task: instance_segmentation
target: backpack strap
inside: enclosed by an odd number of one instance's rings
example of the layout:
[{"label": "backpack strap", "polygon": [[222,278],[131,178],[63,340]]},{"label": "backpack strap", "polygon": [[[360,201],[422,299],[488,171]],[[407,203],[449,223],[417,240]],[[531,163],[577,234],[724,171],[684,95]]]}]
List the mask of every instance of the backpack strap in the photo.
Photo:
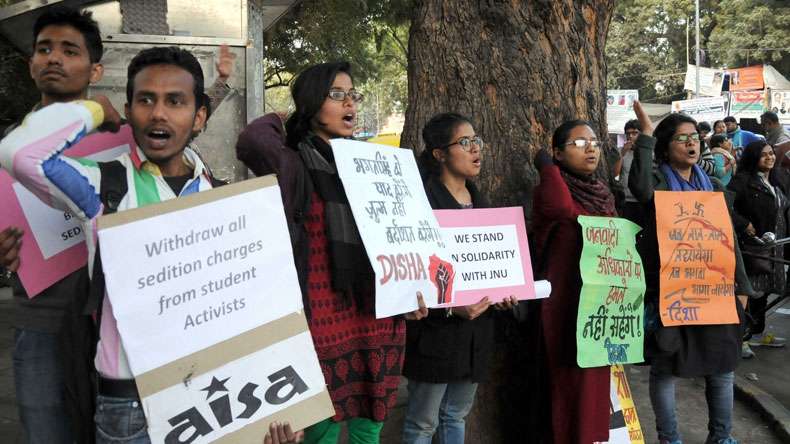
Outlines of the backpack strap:
[{"label": "backpack strap", "polygon": [[[98,164],[101,174],[100,187],[100,199],[104,207],[103,215],[116,213],[120,203],[129,191],[126,176],[126,167],[119,161],[115,160],[108,162],[102,162]],[[101,323],[103,301],[106,288],[100,252],[100,246],[97,242],[94,258],[88,299],[84,311],[87,315],[96,312],[96,334],[98,339]]]}]

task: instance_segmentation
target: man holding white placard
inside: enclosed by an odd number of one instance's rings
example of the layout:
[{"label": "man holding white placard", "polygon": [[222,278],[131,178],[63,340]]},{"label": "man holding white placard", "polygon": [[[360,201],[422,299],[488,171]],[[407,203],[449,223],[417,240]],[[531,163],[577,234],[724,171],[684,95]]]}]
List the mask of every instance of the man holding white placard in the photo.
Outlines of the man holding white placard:
[{"label": "man holding white placard", "polygon": [[[96,251],[95,221],[104,213],[134,208],[213,188],[216,184],[197,154],[187,147],[193,136],[203,129],[206,121],[208,97],[204,94],[202,69],[192,53],[175,48],[152,48],[143,51],[134,58],[129,67],[126,113],[138,147],[108,164],[63,157],[63,151],[97,127],[117,127],[121,118],[106,98],[97,96],[94,101],[81,101],[52,105],[31,114],[24,124],[9,134],[0,144],[0,163],[23,185],[46,202],[71,211],[81,222],[88,239],[89,265],[93,264]],[[127,356],[119,336],[111,304],[106,300],[99,312],[101,338],[97,348],[95,363],[99,375],[97,411],[107,413],[97,415],[97,442],[149,443],[145,421]],[[136,418],[133,424],[120,418]]]}]

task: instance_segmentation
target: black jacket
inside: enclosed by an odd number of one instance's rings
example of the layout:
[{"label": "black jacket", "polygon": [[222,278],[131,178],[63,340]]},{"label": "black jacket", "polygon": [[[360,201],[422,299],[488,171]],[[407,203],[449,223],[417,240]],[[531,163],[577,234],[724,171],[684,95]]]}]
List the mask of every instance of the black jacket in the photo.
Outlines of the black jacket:
[{"label": "black jacket", "polygon": [[[405,361],[403,373],[407,378],[423,382],[442,383],[465,380],[482,383],[486,378],[494,344],[494,324],[493,309],[489,308],[483,315],[471,321],[456,316],[446,317],[446,309],[431,309],[427,318],[417,321],[407,321],[407,335]],[[425,189],[429,201],[433,209],[461,209],[461,205],[455,200],[443,184],[436,177],[430,176],[425,181]],[[488,204],[472,183],[467,182],[467,188],[471,195],[474,208],[487,208]]]},{"label": "black jacket", "polygon": [[[741,324],[713,325],[692,325],[676,327],[665,327],[660,325],[653,331],[645,335],[645,358],[658,373],[686,377],[715,375],[733,371],[740,359],[740,349],[744,331],[743,325],[744,319],[743,308],[736,297],[735,303]],[[634,159],[629,177],[629,187],[635,197],[644,205],[646,221],[642,236],[638,240],[637,247],[644,264],[647,288],[645,299],[646,311],[649,306],[657,307],[658,303],[660,265],[656,229],[656,216],[654,198],[654,191],[669,190],[668,182],[662,172],[653,170],[653,150],[656,139],[643,134],[637,138],[634,151]],[[754,292],[746,274],[740,250],[736,241],[735,246],[736,269],[735,274],[736,294],[753,296]],[[714,190],[723,193],[732,218],[733,197],[716,178],[711,178]]]}]

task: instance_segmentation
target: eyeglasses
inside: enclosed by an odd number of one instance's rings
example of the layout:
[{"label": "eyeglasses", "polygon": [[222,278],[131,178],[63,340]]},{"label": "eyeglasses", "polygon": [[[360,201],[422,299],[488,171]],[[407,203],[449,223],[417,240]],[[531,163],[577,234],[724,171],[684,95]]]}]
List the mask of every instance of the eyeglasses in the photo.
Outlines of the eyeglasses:
[{"label": "eyeglasses", "polygon": [[328,97],[333,100],[342,102],[348,97],[355,103],[361,103],[364,99],[364,95],[361,93],[353,89],[346,91],[340,90],[329,90]]},{"label": "eyeglasses", "polygon": [[439,148],[444,149],[457,144],[461,146],[464,151],[468,152],[472,149],[472,144],[477,145],[478,149],[482,149],[484,145],[483,139],[479,136],[475,136],[471,137],[463,137],[454,142]]},{"label": "eyeglasses", "polygon": [[697,133],[693,133],[689,134],[679,134],[672,137],[672,141],[683,143],[688,143],[689,141],[698,142],[699,142],[700,138],[699,134]]},{"label": "eyeglasses", "polygon": [[572,145],[578,148],[586,148],[588,145],[593,148],[597,149],[601,147],[601,143],[597,140],[588,140],[583,138],[579,138],[566,143],[565,142],[565,146],[570,146]]}]

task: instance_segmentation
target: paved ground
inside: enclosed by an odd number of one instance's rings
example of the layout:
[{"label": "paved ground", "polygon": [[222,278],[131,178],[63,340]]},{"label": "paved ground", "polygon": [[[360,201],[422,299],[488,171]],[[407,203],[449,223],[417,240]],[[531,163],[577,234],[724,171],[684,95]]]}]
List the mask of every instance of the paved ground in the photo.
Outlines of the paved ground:
[{"label": "paved ground", "polygon": [[[10,289],[0,287],[0,444],[24,444],[24,437],[17,416],[13,384],[12,363],[13,332],[10,326]],[[757,350],[757,359],[744,363],[737,373],[742,375],[751,371],[758,374],[757,384],[784,401],[785,406],[790,406],[790,363],[788,350]],[[703,443],[707,433],[707,419],[703,380],[683,380],[678,385],[678,416],[685,443]],[[734,415],[734,436],[744,444],[778,444],[782,442],[772,431],[768,424],[753,408],[737,400]],[[657,442],[654,423],[647,393],[648,368],[632,366],[627,369],[638,412],[648,444]],[[382,437],[382,444],[399,443],[406,393],[405,388],[401,392],[399,406],[385,426]],[[778,333],[790,331],[790,315],[771,314],[769,318],[770,328]],[[789,338],[790,333],[781,333]],[[790,309],[790,303],[784,304]]]},{"label": "paved ground", "polygon": [[[742,360],[736,373],[750,381],[776,398],[781,404],[790,410],[790,347],[786,346],[781,348],[759,347],[751,347],[757,357],[747,360]],[[770,310],[767,315],[767,324],[766,331],[773,332],[777,337],[790,338],[790,299],[785,299],[782,303]]]}]

